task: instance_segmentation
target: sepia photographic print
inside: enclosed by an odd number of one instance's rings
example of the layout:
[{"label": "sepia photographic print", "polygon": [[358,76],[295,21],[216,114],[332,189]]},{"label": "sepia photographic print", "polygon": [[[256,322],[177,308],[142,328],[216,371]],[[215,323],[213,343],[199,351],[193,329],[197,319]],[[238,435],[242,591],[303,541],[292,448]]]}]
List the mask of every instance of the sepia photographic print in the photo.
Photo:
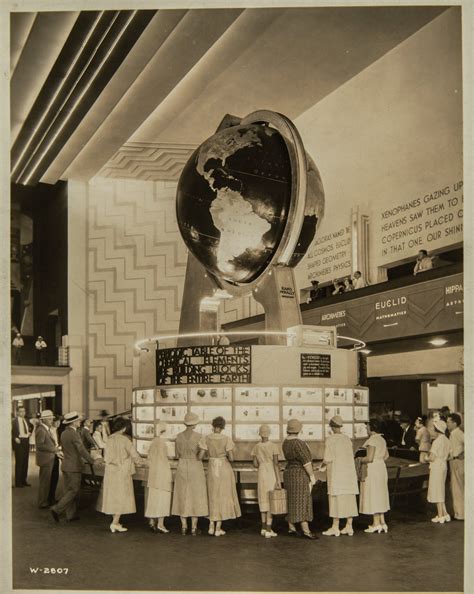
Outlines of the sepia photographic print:
[{"label": "sepia photographic print", "polygon": [[2,55],[1,342],[0,358],[2,510],[0,591],[315,592],[472,592],[472,359],[472,7],[470,2],[230,2],[99,0],[3,0],[0,10]]}]

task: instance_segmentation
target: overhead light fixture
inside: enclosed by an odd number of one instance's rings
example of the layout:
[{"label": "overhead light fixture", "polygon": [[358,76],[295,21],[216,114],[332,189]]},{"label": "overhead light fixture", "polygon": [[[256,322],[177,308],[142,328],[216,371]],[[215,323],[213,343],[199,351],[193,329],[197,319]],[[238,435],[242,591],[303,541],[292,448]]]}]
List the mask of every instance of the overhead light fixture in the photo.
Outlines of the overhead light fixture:
[{"label": "overhead light fixture", "polygon": [[441,346],[445,345],[448,341],[446,339],[442,338],[436,338],[431,340],[430,339],[429,343],[434,346]]}]

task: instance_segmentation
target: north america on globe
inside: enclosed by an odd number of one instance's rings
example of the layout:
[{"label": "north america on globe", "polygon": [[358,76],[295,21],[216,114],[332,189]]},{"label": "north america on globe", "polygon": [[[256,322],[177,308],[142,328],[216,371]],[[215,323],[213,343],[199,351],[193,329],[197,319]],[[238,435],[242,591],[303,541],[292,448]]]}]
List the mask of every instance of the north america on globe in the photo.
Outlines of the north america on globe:
[{"label": "north america on globe", "polygon": [[275,129],[260,125],[230,127],[219,132],[203,143],[194,153],[184,168],[178,185],[177,204],[178,223],[185,242],[194,254],[208,270],[217,276],[231,282],[243,283],[250,282],[262,273],[274,255],[283,234],[288,215],[291,197],[291,165],[288,151],[284,139]]}]

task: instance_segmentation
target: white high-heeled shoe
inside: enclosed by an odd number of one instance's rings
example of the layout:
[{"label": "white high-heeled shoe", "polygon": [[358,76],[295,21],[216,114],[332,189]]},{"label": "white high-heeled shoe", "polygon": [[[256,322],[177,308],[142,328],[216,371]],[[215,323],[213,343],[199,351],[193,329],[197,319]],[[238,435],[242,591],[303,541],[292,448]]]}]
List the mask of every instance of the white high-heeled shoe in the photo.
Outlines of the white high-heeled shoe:
[{"label": "white high-heeled shoe", "polygon": [[388,533],[388,528],[387,523],[386,525],[385,523],[381,525],[382,529],[384,533]]},{"label": "white high-heeled shoe", "polygon": [[340,534],[345,535],[353,536],[354,535],[354,531],[353,528],[350,528],[346,526],[340,531]]},{"label": "white high-heeled shoe", "polygon": [[439,516],[436,516],[431,519],[431,522],[435,523],[439,523],[441,519]]},{"label": "white high-heeled shoe", "polygon": [[448,514],[444,516],[444,521],[446,522],[450,522],[451,520],[451,518],[449,514]]},{"label": "white high-heeled shoe", "polygon": [[338,537],[340,534],[340,533],[339,529],[335,529],[331,527],[331,528],[321,533],[326,536],[334,536]]},{"label": "white high-heeled shoe", "polygon": [[221,536],[226,534],[226,532],[221,529],[215,531],[215,536]]},{"label": "white high-heeled shoe", "polygon": [[120,524],[113,524],[113,522],[110,526],[110,530],[112,533],[119,532],[125,532],[129,530]]},{"label": "white high-heeled shoe", "polygon": [[369,526],[366,530],[365,528],[364,532],[369,533],[381,533],[383,529],[382,525],[376,525],[378,526],[371,525],[373,526]]}]

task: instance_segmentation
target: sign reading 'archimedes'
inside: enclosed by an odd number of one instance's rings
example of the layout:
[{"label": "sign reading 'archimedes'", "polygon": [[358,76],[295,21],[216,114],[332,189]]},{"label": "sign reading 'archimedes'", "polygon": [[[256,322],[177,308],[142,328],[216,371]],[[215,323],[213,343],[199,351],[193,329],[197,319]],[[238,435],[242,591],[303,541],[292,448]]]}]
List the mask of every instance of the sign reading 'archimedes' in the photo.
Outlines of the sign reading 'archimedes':
[{"label": "sign reading 'archimedes'", "polygon": [[156,385],[187,384],[213,384],[236,383],[251,383],[251,346],[198,346],[189,347],[162,349],[156,351]]}]

